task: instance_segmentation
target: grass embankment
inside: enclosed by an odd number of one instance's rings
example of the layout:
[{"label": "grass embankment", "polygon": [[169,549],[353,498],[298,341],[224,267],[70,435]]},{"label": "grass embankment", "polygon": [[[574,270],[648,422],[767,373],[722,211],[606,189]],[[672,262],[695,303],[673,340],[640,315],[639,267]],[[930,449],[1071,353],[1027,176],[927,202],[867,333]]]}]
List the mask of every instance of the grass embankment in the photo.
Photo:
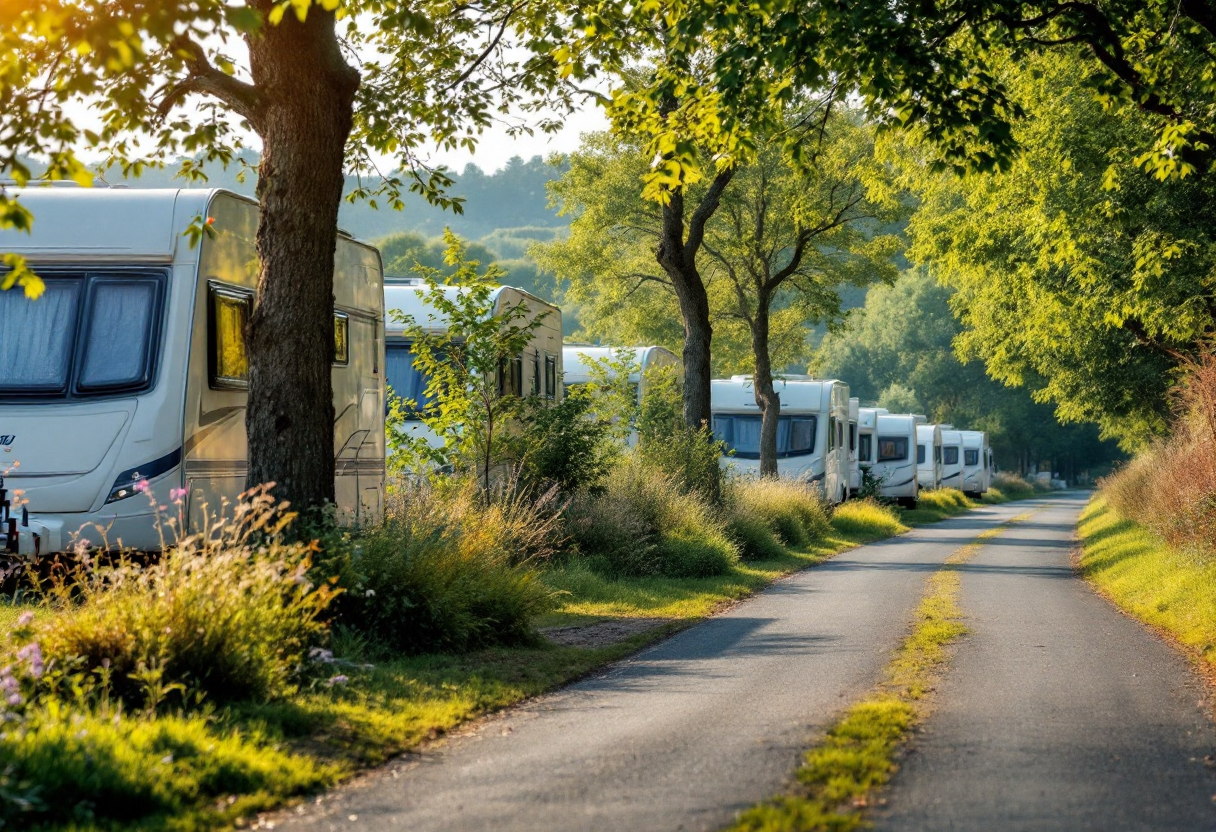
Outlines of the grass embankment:
[{"label": "grass embankment", "polygon": [[931,692],[948,658],[948,646],[966,632],[957,600],[962,580],[954,568],[975,556],[985,540],[998,536],[1008,524],[1025,518],[1023,514],[994,529],[985,532],[947,558],[944,567],[928,579],[924,596],[914,615],[911,632],[901,644],[874,692],[850,708],[828,731],[824,740],[807,752],[796,773],[797,791],[743,811],[730,832],[844,832],[863,826],[869,791],[886,783],[896,769],[895,755],[915,724],[926,714],[924,699]]},{"label": "grass embankment", "polygon": [[1167,633],[1207,664],[1209,670],[1216,669],[1216,560],[1170,546],[1149,529],[1121,517],[1103,496],[1098,495],[1082,514],[1078,528],[1082,548],[1079,563],[1082,574],[1119,607],[1139,619]]}]

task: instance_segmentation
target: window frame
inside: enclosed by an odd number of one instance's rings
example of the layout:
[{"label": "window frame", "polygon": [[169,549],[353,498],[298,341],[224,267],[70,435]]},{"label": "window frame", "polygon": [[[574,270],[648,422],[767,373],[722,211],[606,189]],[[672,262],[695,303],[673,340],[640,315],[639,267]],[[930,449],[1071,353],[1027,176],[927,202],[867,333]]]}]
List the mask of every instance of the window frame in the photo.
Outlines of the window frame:
[{"label": "window frame", "polygon": [[[965,467],[978,467],[980,464],[980,450],[972,448],[967,450],[966,447],[963,451],[963,463]],[[969,455],[974,455],[974,462],[968,462]]]},{"label": "window frame", "polygon": [[[334,322],[334,349],[333,366],[349,366],[350,350],[350,313],[335,309],[333,316]],[[344,331],[343,344],[345,348],[344,354],[339,356],[337,346],[337,334],[340,324]]]},{"label": "window frame", "polygon": [[[960,464],[959,451],[959,446],[943,446],[943,464],[952,466]],[[947,452],[954,451],[955,453],[955,457],[954,461],[950,461],[947,457]]]},{"label": "window frame", "polygon": [[[857,455],[857,459],[859,463],[872,463],[873,438],[874,434],[868,432],[864,434],[858,432]],[[863,455],[863,444],[865,447],[865,452]]]},{"label": "window frame", "polygon": [[[759,422],[762,418],[759,413],[712,413],[711,429],[715,437],[726,443],[735,457],[740,459],[759,460],[759,452],[739,451],[734,443],[735,419],[753,420]],[[818,446],[818,414],[780,414],[778,418],[779,424],[784,420],[810,422],[812,426],[810,433],[811,448],[796,453],[778,450],[777,459],[796,459],[814,455]],[[718,419],[729,419],[731,427],[730,438],[719,437]]]},{"label": "window frame", "polygon": [[918,466],[927,464],[926,460],[928,456],[927,451],[927,443],[918,443],[917,446],[916,462]]},{"label": "window frame", "polygon": [[[887,435],[889,436],[876,436],[876,446],[877,454],[876,461],[879,463],[896,462],[900,462],[908,460],[909,456],[908,448],[909,436]],[[897,444],[902,443],[903,447],[903,452],[902,456],[894,457],[884,457],[881,450],[883,442],[892,442]]]},{"label": "window frame", "polygon": [[[65,384],[56,388],[42,387],[26,392],[0,388],[0,401],[15,402],[94,400],[140,395],[156,386],[160,365],[160,356],[165,328],[165,312],[169,275],[167,269],[151,267],[97,266],[83,268],[61,267],[38,267],[38,274],[47,281],[72,280],[80,285],[67,353],[68,366]],[[99,283],[144,283],[154,283],[155,290],[142,379],[138,382],[81,387],[80,380],[93,321],[92,315],[93,287]],[[0,268],[0,277],[8,271]]]},{"label": "window frame", "polygon": [[[249,386],[249,379],[218,375],[218,309],[217,304],[220,298],[239,301],[246,306],[245,320],[246,326],[253,307],[254,291],[215,280],[207,280],[207,291],[208,323],[207,330],[208,377],[209,387],[213,390],[247,390]],[[247,333],[242,332],[245,354],[248,359]]]}]

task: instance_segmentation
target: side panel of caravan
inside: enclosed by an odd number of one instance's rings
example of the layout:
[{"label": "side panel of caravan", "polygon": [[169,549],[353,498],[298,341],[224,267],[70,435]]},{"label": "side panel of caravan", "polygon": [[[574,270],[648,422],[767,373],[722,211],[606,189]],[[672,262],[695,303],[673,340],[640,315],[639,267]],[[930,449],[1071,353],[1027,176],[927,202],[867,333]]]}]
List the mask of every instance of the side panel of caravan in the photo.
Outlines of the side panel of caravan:
[{"label": "side panel of caravan", "polygon": [[970,497],[977,498],[989,489],[989,472],[988,465],[989,451],[986,433],[981,431],[962,431],[963,457],[962,490]]},{"label": "side panel of caravan", "polygon": [[857,397],[850,397],[849,402],[849,419],[848,434],[849,462],[850,471],[849,476],[849,488],[848,493],[850,497],[857,493],[861,485],[861,473],[858,455],[858,440],[860,401]]},{"label": "side panel of caravan", "polygon": [[881,490],[882,496],[895,499],[906,505],[915,505],[918,496],[917,435],[917,426],[911,415],[878,415],[875,437],[876,459],[873,472],[882,481]]},{"label": "side panel of caravan", "polygon": [[917,435],[917,468],[918,484],[921,489],[934,489],[942,486],[942,431],[938,425],[918,424],[916,429]]},{"label": "side panel of caravan", "polygon": [[963,467],[963,446],[961,432],[953,429],[943,429],[941,433],[942,437],[942,464],[941,487],[962,489],[963,481],[962,473]]}]

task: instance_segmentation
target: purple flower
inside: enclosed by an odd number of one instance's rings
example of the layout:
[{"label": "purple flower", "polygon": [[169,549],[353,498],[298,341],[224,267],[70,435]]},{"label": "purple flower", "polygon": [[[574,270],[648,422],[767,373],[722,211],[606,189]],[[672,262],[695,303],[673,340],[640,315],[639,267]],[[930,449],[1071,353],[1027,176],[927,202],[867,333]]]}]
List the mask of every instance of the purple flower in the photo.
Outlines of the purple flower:
[{"label": "purple flower", "polygon": [[26,611],[21,614],[17,620],[17,627],[25,627],[32,623],[34,619],[34,613],[31,611]]},{"label": "purple flower", "polygon": [[134,488],[137,491],[142,492],[146,492],[149,488],[149,482],[145,479],[135,483]]},{"label": "purple flower", "polygon": [[14,706],[20,705],[22,701],[20,694],[14,692],[7,697],[7,701],[9,705]]},{"label": "purple flower", "polygon": [[175,488],[170,490],[170,499],[175,502],[182,500],[188,493],[188,489],[184,488]]},{"label": "purple flower", "polygon": [[339,674],[331,677],[326,681],[326,685],[329,687],[346,684],[349,680],[347,676]]},{"label": "purple flower", "polygon": [[35,678],[39,678],[42,674],[44,670],[44,661],[41,649],[39,644],[35,642],[27,645],[19,650],[17,654],[18,659],[26,661],[29,663],[31,675]]}]

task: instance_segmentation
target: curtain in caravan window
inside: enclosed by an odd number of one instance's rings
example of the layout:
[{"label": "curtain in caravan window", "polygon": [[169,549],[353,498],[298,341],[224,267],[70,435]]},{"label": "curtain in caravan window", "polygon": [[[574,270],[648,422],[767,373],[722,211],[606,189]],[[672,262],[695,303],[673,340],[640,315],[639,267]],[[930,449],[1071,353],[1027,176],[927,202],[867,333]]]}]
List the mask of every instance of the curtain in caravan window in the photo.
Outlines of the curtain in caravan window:
[{"label": "curtain in caravan window", "polygon": [[979,466],[979,450],[964,450],[964,464],[967,466]]},{"label": "curtain in caravan window", "polygon": [[958,446],[949,446],[947,447],[943,447],[943,462],[947,465],[957,465],[959,460]]},{"label": "curtain in caravan window", "polygon": [[11,393],[66,393],[69,377],[74,338],[78,325],[78,302],[81,286],[80,280],[47,279],[45,292],[36,300],[28,300],[20,289],[0,292],[0,390]]},{"label": "curtain in caravan window", "polygon": [[82,370],[79,379],[79,388],[83,390],[137,385],[147,382],[148,354],[156,303],[157,282],[147,280],[135,282],[95,282],[92,288]]},{"label": "curtain in caravan window", "polygon": [[386,353],[386,380],[393,394],[402,399],[411,400],[415,403],[414,409],[410,411],[410,416],[421,412],[431,401],[425,394],[429,379],[414,363],[415,357],[409,344],[389,344]]}]

